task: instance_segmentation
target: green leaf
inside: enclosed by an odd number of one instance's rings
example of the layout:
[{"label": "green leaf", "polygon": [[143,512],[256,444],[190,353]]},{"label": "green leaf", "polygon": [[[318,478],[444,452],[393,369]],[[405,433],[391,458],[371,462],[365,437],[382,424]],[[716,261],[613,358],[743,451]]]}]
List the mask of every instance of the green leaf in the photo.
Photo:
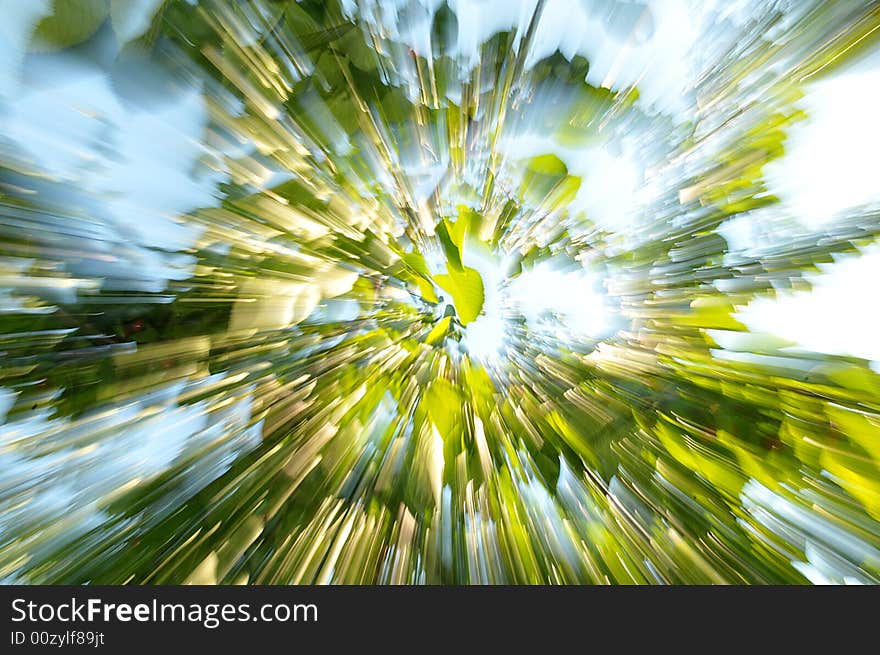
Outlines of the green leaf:
[{"label": "green leaf", "polygon": [[550,177],[559,178],[566,176],[568,172],[565,164],[555,155],[549,154],[534,157],[529,161],[528,168],[532,174]]},{"label": "green leaf", "polygon": [[454,223],[447,223],[447,228],[453,242],[459,250],[461,252],[463,252],[464,244],[468,229],[468,223],[467,219],[463,217],[458,220]]},{"label": "green leaf", "polygon": [[106,0],[55,0],[52,14],[46,17],[38,24],[30,49],[37,52],[46,52],[60,50],[84,42],[95,33],[107,17],[109,10]]},{"label": "green leaf", "polygon": [[455,44],[458,34],[458,20],[455,13],[451,10],[448,4],[444,3],[436,12],[434,16],[431,32],[431,41],[434,52],[441,53],[450,50]]},{"label": "green leaf", "polygon": [[426,263],[424,256],[419,253],[415,252],[413,253],[405,253],[401,258],[407,266],[420,275],[426,278],[431,278],[430,272]]},{"label": "green leaf", "polygon": [[454,385],[444,378],[437,378],[430,383],[426,390],[424,400],[429,419],[437,428],[444,440],[455,437],[460,423],[462,397]]},{"label": "green leaf", "polygon": [[458,205],[458,217],[456,223],[456,229],[460,231],[462,235],[462,244],[466,235],[470,235],[478,238],[483,224],[483,216],[478,212],[465,205]]},{"label": "green leaf", "polygon": [[437,228],[436,233],[443,249],[450,269],[461,270],[463,267],[460,246],[458,246],[450,233],[446,221],[441,221]]},{"label": "green leaf", "polygon": [[560,209],[572,202],[577,195],[581,185],[581,178],[577,176],[567,176],[555,186],[549,195],[548,205],[547,209],[552,210]]},{"label": "green leaf", "polygon": [[578,192],[581,182],[580,178],[568,175],[568,168],[556,155],[548,154],[531,158],[528,162],[527,167],[522,179],[521,192],[522,197],[534,206],[546,204],[548,210],[559,208],[569,203]]},{"label": "green leaf", "polygon": [[466,325],[476,319],[482,310],[485,297],[483,281],[478,271],[469,267],[463,267],[461,271],[451,270],[449,274],[436,276],[435,280],[439,286],[452,295],[454,305],[462,324]]},{"label": "green leaf", "polygon": [[442,340],[446,335],[448,333],[451,322],[451,317],[447,316],[438,322],[436,324],[429,333],[424,341],[429,345],[434,345]]},{"label": "green leaf", "polygon": [[427,301],[433,303],[438,303],[439,299],[436,294],[434,286],[430,281],[422,278],[416,278],[416,282],[419,288],[421,296]]},{"label": "green leaf", "polygon": [[419,287],[420,295],[429,302],[435,303],[439,302],[432,280],[431,273],[424,258],[420,253],[414,252],[401,255],[401,260],[406,268],[404,275],[411,280]]}]

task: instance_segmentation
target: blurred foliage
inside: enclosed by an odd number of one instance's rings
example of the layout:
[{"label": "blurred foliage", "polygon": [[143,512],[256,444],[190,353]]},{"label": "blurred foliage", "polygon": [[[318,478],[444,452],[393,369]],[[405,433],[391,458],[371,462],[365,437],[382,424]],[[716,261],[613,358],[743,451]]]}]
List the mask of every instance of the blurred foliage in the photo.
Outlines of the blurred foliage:
[{"label": "blurred foliage", "polygon": [[[153,289],[107,285],[85,265],[77,276],[60,265],[93,257],[76,241],[100,220],[92,207],[8,156],[2,165],[0,269],[12,290],[0,316],[1,386],[13,394],[2,439],[0,578],[36,583],[685,583],[733,583],[878,582],[880,575],[880,378],[867,360],[793,350],[777,338],[749,333],[735,312],[754,298],[806,285],[804,274],[877,241],[878,209],[864,206],[838,217],[823,235],[805,234],[752,251],[736,253],[718,229],[726,221],[780,204],[766,185],[764,166],[783,157],[789,128],[807,117],[799,106],[804,82],[857,55],[879,25],[876,7],[847,11],[817,2],[776,41],[754,32],[701,79],[695,117],[684,125],[641,104],[639,86],[615,90],[587,83],[589,60],[557,52],[526,65],[533,27],[498,32],[480,46],[480,59],[465,76],[454,49],[459,17],[445,3],[431,16],[428,57],[374,27],[367,2],[356,17],[340,2],[150,2],[144,29],[117,1],[69,0],[39,21],[29,47],[36,52],[83,49],[111,28],[126,53],[133,49],[200,89],[209,116],[199,166],[224,171],[214,204],[182,213],[178,222],[199,227],[199,237],[183,249],[146,245],[150,252],[187,256],[192,273]],[[622,327],[603,339],[552,339],[519,316],[505,316],[508,339],[498,363],[468,353],[468,337],[497,291],[471,258],[481,248],[507,263],[504,286],[546,262],[602,269]],[[641,154],[663,172],[661,191],[640,214],[638,228],[612,230],[578,202],[595,171],[576,176],[562,151],[622,147],[623,136],[643,129],[651,133]],[[561,152],[508,157],[500,146],[526,126],[555,140]],[[168,433],[187,433],[187,446],[129,461],[119,452],[146,443],[161,451]],[[718,345],[719,332],[747,339],[739,350]],[[791,67],[770,81],[759,75],[772,64]],[[350,300],[354,313],[330,313]]]}]

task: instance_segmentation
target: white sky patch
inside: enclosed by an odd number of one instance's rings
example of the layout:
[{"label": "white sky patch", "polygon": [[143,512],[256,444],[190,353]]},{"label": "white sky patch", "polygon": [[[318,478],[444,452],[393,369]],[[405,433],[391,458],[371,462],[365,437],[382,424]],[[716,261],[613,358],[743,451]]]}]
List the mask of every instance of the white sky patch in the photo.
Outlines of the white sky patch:
[{"label": "white sky patch", "polygon": [[605,295],[599,288],[599,279],[586,270],[561,270],[549,262],[541,262],[531,269],[525,270],[508,285],[507,292],[511,303],[526,319],[531,327],[590,337],[601,337],[609,327],[609,316]]},{"label": "white sky patch", "polygon": [[485,313],[467,327],[465,338],[465,344],[470,354],[483,361],[491,360],[497,357],[502,350],[507,340],[507,325],[497,308],[488,307],[484,306]]},{"label": "white sky patch", "polygon": [[[193,171],[201,157],[210,152],[201,142],[208,119],[207,108],[199,86],[185,87],[149,105],[128,101],[113,85],[110,70],[97,62],[61,51],[28,59],[15,98],[6,103],[0,123],[5,138],[2,153],[24,170],[32,171],[37,184],[44,177],[69,186],[80,197],[73,211],[88,211],[97,238],[79,240],[77,245],[100,256],[69,260],[65,265],[72,274],[102,279],[103,288],[162,292],[170,279],[185,279],[191,276],[193,258],[177,252],[194,246],[203,228],[177,218],[193,208],[216,206],[216,184],[227,177],[222,171]],[[134,85],[168,73],[155,63],[134,61],[127,74]]]},{"label": "white sky patch", "polygon": [[475,242],[469,241],[464,247],[463,263],[479,272],[484,284],[484,301],[482,314],[474,321],[468,325],[465,331],[465,343],[470,354],[484,361],[489,361],[498,355],[507,341],[507,326],[503,312],[503,297],[501,287],[504,277],[503,272],[506,267],[494,258],[481,246]]},{"label": "white sky patch", "polygon": [[612,327],[607,297],[601,287],[601,279],[586,269],[563,270],[551,261],[545,261],[523,271],[505,286],[501,285],[505,266],[495,263],[484,257],[472,257],[466,257],[466,264],[478,270],[484,279],[485,297],[482,315],[465,329],[465,344],[472,355],[484,361],[490,361],[499,356],[508,340],[509,316],[521,314],[532,332],[555,337],[562,343],[578,338],[602,338],[608,335]]},{"label": "white sky patch", "polygon": [[837,212],[865,203],[880,200],[880,185],[876,179],[880,159],[880,134],[877,118],[880,107],[880,48],[871,55],[847,70],[829,79],[808,84],[805,97],[801,103],[810,119],[792,127],[786,139],[786,156],[768,164],[765,170],[769,190],[779,196],[786,207],[808,227],[815,229],[828,224]]},{"label": "white sky patch", "polygon": [[568,173],[581,176],[581,185],[571,207],[573,211],[584,210],[594,222],[610,231],[617,231],[632,226],[635,218],[636,192],[642,181],[643,172],[627,154],[613,155],[605,148],[585,148],[576,153],[570,152],[564,153],[564,161],[571,162]]},{"label": "white sky patch", "polygon": [[577,194],[568,207],[572,213],[584,211],[595,224],[609,231],[625,230],[633,226],[637,217],[636,209],[643,201],[651,199],[639,190],[644,186],[644,167],[626,149],[615,155],[606,145],[571,148],[561,146],[548,136],[526,135],[519,134],[514,138],[507,139],[504,144],[505,156],[522,160],[551,153],[558,157],[567,167],[569,175],[580,177],[581,183]]},{"label": "white sky patch", "polygon": [[148,30],[154,17],[164,0],[124,0],[111,2],[111,17],[114,29],[120,42],[124,43],[139,37]]},{"label": "white sky patch", "polygon": [[[618,91],[638,84],[640,91],[639,105],[685,120],[692,106],[690,94],[706,54],[698,46],[703,26],[717,26],[719,6],[727,22],[738,24],[749,18],[754,10],[747,2],[745,11],[735,12],[729,3],[702,2],[692,3],[685,0],[647,0],[643,2],[620,0],[603,3],[592,3],[575,0],[547,0],[536,28],[526,63],[527,68],[558,50],[568,59],[580,54],[591,62],[586,82]],[[537,0],[449,0],[448,4],[457,19],[457,33],[451,49],[443,54],[458,57],[465,77],[479,63],[482,45],[500,32],[515,30],[517,45],[527,32],[537,5]],[[403,0],[369,0],[366,4],[347,2],[343,5],[348,16],[358,15],[375,29],[426,57],[431,52],[431,32],[434,15],[443,4],[442,0],[425,0],[408,4]]]},{"label": "white sky patch", "polygon": [[698,27],[699,14],[712,4],[692,7],[682,0],[661,0],[644,2],[644,6],[634,2],[618,2],[600,6],[568,0],[548,0],[527,62],[531,65],[559,49],[567,59],[579,54],[589,60],[590,68],[586,81],[592,85],[617,90],[625,89],[638,84],[640,92],[639,105],[684,118],[691,105],[686,93],[696,79],[693,47],[700,34]]},{"label": "white sky patch", "polygon": [[756,255],[765,249],[783,248],[794,238],[802,235],[805,231],[801,224],[780,212],[778,207],[772,206],[738,214],[722,222],[715,231],[727,240],[728,251],[724,258],[733,260],[741,256]]},{"label": "white sky patch", "polygon": [[807,277],[813,285],[813,290],[782,295],[776,299],[758,298],[737,314],[737,319],[746,324],[752,331],[768,333],[796,343],[803,348],[821,353],[854,356],[880,362],[880,306],[875,302],[873,288],[880,277],[880,246],[874,245],[864,251],[861,257],[851,257],[827,266],[823,274]]},{"label": "white sky patch", "polygon": [[51,12],[51,3],[47,0],[30,0],[26,2],[19,0],[0,0],[0,15],[4,16],[0,24],[0,99],[12,96],[18,87],[21,68],[29,41],[40,20]]}]

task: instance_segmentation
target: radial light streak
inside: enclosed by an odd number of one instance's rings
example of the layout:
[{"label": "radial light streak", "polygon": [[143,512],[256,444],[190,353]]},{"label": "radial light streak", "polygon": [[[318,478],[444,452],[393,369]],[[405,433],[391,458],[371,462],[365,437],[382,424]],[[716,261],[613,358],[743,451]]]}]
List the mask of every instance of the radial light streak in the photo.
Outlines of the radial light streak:
[{"label": "radial light streak", "polygon": [[880,221],[876,179],[876,70],[880,8],[875,2],[483,1],[68,0],[0,5],[0,408],[0,581],[31,583],[669,584],[874,583],[880,581],[880,370],[873,285]]}]

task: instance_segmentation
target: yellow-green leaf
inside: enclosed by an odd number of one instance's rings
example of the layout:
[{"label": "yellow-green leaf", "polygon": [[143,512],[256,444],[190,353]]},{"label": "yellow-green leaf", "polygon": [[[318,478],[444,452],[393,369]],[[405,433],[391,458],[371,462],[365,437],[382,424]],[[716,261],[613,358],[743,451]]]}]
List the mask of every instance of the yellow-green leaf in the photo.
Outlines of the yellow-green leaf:
[{"label": "yellow-green leaf", "polygon": [[442,340],[446,335],[448,333],[451,322],[451,317],[447,316],[435,324],[424,341],[429,345],[434,345]]},{"label": "yellow-green leaf", "polygon": [[461,271],[451,270],[449,274],[435,276],[436,283],[451,295],[460,321],[464,326],[475,320],[482,310],[484,299],[484,287],[482,279],[478,271],[469,267],[463,267]]},{"label": "yellow-green leaf", "polygon": [[433,284],[428,280],[421,278],[416,278],[416,282],[419,288],[422,298],[429,302],[435,303],[440,302],[436,294]]},{"label": "yellow-green leaf", "polygon": [[109,9],[106,0],[55,0],[52,13],[44,18],[37,26],[31,45],[31,50],[39,52],[53,51],[79,44],[92,36],[106,19]]}]

